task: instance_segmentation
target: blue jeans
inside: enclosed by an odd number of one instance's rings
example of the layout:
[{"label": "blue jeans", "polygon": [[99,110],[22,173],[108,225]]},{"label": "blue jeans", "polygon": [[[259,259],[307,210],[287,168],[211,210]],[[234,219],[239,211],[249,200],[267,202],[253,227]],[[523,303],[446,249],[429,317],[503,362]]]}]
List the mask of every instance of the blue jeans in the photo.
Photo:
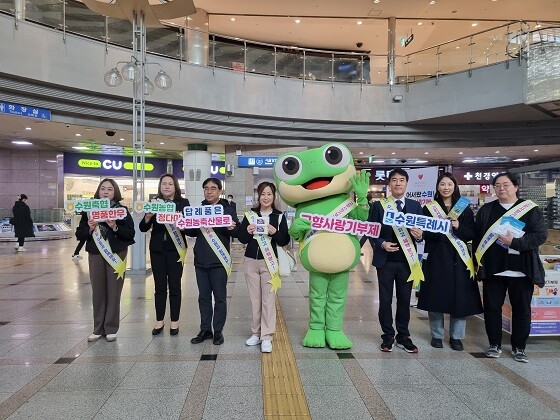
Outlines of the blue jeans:
[{"label": "blue jeans", "polygon": [[[436,312],[428,312],[431,332],[432,336],[437,339],[443,339],[444,335],[444,314]],[[458,318],[450,317],[450,338],[457,339],[463,339],[465,336],[466,318]]]}]

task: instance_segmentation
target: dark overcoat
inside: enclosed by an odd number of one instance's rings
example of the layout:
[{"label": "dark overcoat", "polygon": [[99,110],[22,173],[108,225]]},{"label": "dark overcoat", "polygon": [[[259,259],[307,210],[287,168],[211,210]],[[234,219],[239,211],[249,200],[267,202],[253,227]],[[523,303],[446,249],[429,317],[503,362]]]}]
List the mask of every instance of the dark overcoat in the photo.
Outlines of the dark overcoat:
[{"label": "dark overcoat", "polygon": [[[428,311],[449,314],[456,318],[461,318],[483,312],[478,284],[470,275],[464,263],[446,235],[424,231],[424,238],[426,242],[424,252],[428,254],[427,259],[423,261],[423,270],[425,278],[421,285],[417,308]],[[468,206],[459,217],[459,227],[452,232],[465,243],[473,239],[476,233],[473,212]],[[425,215],[432,216],[428,209],[424,207],[423,211]]]},{"label": "dark overcoat", "polygon": [[13,213],[13,222],[15,234],[15,237],[19,238],[26,237],[34,237],[33,226],[33,221],[32,221],[30,208],[25,202],[21,201],[16,201],[12,209]]}]

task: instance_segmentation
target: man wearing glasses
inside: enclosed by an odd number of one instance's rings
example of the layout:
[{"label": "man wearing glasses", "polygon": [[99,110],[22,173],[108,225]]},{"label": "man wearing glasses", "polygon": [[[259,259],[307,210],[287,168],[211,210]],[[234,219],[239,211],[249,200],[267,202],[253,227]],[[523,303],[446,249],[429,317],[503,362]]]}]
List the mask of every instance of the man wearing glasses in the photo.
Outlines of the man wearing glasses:
[{"label": "man wearing glasses", "polygon": [[539,246],[546,241],[547,231],[542,213],[536,204],[529,200],[518,199],[518,182],[510,173],[500,173],[492,181],[498,199],[482,206],[476,216],[477,231],[473,246],[478,267],[477,280],[483,281],[483,302],[486,331],[490,346],[486,353],[486,357],[497,358],[502,354],[502,308],[507,291],[512,310],[511,354],[516,361],[524,363],[529,362],[525,349],[531,326],[531,302],[534,286],[544,287],[544,269],[538,254]]}]

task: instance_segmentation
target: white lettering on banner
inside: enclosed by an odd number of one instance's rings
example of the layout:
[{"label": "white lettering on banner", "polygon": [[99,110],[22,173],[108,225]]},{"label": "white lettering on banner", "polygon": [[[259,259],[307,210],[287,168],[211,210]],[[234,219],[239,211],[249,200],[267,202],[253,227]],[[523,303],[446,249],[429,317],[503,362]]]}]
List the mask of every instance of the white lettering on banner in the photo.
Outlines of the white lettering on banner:
[{"label": "white lettering on banner", "polygon": [[336,217],[330,217],[322,215],[306,213],[301,213],[300,216],[311,221],[311,229],[322,231],[326,231],[344,234],[363,235],[376,238],[379,237],[381,225],[380,223],[363,221]]},{"label": "white lettering on banner", "polygon": [[174,224],[180,229],[186,229],[206,227],[210,228],[215,227],[228,227],[232,225],[232,217],[229,215],[225,215],[221,216],[197,217],[182,217],[177,220]]},{"label": "white lettering on banner", "polygon": [[450,232],[451,226],[451,221],[448,219],[442,219],[419,215],[413,215],[391,210],[385,210],[383,220],[383,224],[409,228],[413,228],[416,227],[426,231],[446,234]]},{"label": "white lettering on banner", "polygon": [[122,169],[123,164],[122,161],[112,161],[108,159],[107,159],[102,162],[103,169],[111,169],[118,170]]}]

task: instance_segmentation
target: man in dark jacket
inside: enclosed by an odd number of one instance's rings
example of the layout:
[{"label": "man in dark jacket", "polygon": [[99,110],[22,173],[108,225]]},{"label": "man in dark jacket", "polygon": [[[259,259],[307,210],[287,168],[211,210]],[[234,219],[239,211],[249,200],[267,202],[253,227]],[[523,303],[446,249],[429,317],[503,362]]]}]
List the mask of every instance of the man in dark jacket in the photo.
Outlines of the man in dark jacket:
[{"label": "man in dark jacket", "polygon": [[18,240],[18,245],[15,246],[16,251],[21,252],[28,251],[23,245],[26,237],[34,237],[33,226],[30,209],[26,202],[28,198],[25,194],[21,194],[15,203],[12,210],[14,216],[11,220],[11,222],[14,226],[15,236]]},{"label": "man in dark jacket", "polygon": [[[522,200],[518,198],[518,182],[510,173],[501,173],[494,178],[493,185],[498,199],[482,206],[476,216],[477,233],[472,245],[478,265],[477,280],[483,281],[483,301],[485,324],[490,346],[486,353],[486,357],[497,358],[501,356],[502,326],[502,308],[507,291],[512,310],[511,353],[517,362],[528,363],[525,348],[531,325],[531,303],[534,286],[544,287],[544,269],[537,250],[546,240],[548,233],[541,210],[531,200]],[[505,234],[494,234],[495,229],[501,224],[503,216],[513,217],[523,223],[523,235],[515,238],[510,230]]]},{"label": "man in dark jacket", "polygon": [[[410,300],[412,288],[412,283],[409,279],[411,271],[407,257],[396,235],[395,226],[382,225],[379,237],[372,240],[375,247],[374,251],[373,264],[376,268],[379,286],[379,320],[383,332],[381,350],[385,352],[391,352],[396,339],[397,346],[409,353],[417,353],[418,349],[411,340],[408,326],[410,319]],[[390,200],[386,200],[399,212],[415,214],[423,214],[421,206],[417,201],[405,198],[406,189],[409,177],[407,172],[399,168],[390,172],[388,188],[393,196]],[[422,240],[422,232],[419,228],[405,229],[398,229],[404,237],[415,255],[417,250],[413,242]],[[371,205],[369,219],[372,222],[383,223],[384,206],[380,200]],[[397,307],[395,319],[397,335],[393,326],[392,304],[394,284],[396,289]]]},{"label": "man in dark jacket", "polygon": [[[220,198],[222,191],[222,185],[220,180],[216,178],[208,178],[203,183],[204,194],[205,200],[200,204],[205,205],[223,205],[224,215],[230,215],[232,219],[232,225],[228,227],[216,227],[212,229],[186,229],[186,235],[197,238],[194,248],[194,262],[199,294],[198,300],[201,320],[199,335],[191,339],[191,343],[196,344],[212,338],[215,345],[221,345],[225,341],[222,332],[225,323],[227,312],[227,279],[231,267],[230,244],[238,218],[233,209],[226,200]],[[212,294],[214,298],[214,309],[212,305]]]}]

